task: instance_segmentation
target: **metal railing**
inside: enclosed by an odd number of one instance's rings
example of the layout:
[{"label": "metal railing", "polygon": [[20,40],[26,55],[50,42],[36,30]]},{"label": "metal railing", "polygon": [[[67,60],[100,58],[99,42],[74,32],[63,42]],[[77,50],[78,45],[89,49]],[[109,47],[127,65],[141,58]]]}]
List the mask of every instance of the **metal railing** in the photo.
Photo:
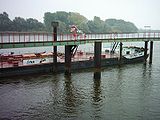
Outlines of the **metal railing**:
[{"label": "metal railing", "polygon": [[[101,33],[103,34],[97,33],[99,34],[94,33],[92,34],[75,34],[77,35],[69,34],[58,34],[57,37],[57,41],[69,41],[86,40],[116,40],[114,41],[121,39],[159,39],[160,37],[160,33],[113,33],[107,34]],[[21,32],[1,32],[0,35],[0,43],[23,43],[40,42],[55,42],[54,37],[54,33],[39,33]]]}]

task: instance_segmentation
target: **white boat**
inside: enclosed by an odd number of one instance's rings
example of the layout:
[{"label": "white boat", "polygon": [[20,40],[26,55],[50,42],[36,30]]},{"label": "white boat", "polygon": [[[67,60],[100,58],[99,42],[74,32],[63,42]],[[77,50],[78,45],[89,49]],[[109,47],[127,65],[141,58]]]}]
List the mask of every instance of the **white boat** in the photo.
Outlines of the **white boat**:
[{"label": "white boat", "polygon": [[144,57],[144,48],[142,47],[129,46],[125,46],[124,48],[123,46],[122,52],[122,56],[128,59],[133,59],[141,57]]},{"label": "white boat", "polygon": [[[122,50],[122,54],[124,62],[126,62],[124,61],[128,62],[143,61],[144,59],[144,53],[145,49],[143,47],[129,46],[123,46]],[[120,54],[120,49],[118,45],[117,47],[113,52],[112,50],[114,49],[107,48],[109,49],[105,49],[105,52],[112,54]],[[148,53],[147,56],[148,58]]]}]

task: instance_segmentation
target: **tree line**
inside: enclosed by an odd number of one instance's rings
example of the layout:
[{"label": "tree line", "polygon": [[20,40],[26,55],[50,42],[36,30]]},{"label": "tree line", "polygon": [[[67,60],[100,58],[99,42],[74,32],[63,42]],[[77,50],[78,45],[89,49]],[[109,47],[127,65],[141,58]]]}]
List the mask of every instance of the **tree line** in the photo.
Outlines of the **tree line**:
[{"label": "tree line", "polygon": [[4,12],[0,14],[0,31],[16,31],[20,32],[25,31],[25,32],[32,31],[44,31],[45,29],[45,28],[44,24],[35,19],[31,18],[25,19],[21,17],[16,17],[12,20],[10,20],[9,15],[5,12]]},{"label": "tree line", "polygon": [[25,19],[21,17],[16,17],[12,20],[9,19],[9,15],[5,12],[1,13],[0,16],[0,31],[20,31],[18,32],[24,31],[28,32],[29,31],[43,31],[52,32],[52,28],[51,23],[52,21],[56,21],[59,22],[58,32],[61,33],[69,33],[70,31],[70,25],[75,25],[81,30],[86,33],[108,33],[115,32],[119,33],[128,32],[137,32],[138,30],[136,26],[133,23],[124,21],[124,20],[111,19],[101,20],[100,17],[95,16],[93,19],[94,20],[89,20],[81,14],[73,12],[58,11],[53,13],[49,12],[44,13],[44,23],[42,23],[37,20],[33,18],[31,18]]}]

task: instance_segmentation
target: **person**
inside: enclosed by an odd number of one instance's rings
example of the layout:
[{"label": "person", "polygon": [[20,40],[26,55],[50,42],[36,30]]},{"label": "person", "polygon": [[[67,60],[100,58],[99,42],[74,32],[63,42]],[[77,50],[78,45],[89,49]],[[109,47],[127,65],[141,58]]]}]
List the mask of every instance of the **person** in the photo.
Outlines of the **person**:
[{"label": "person", "polygon": [[77,37],[77,30],[78,30],[77,26],[73,25],[72,24],[70,32],[73,33],[74,39],[75,41]]}]

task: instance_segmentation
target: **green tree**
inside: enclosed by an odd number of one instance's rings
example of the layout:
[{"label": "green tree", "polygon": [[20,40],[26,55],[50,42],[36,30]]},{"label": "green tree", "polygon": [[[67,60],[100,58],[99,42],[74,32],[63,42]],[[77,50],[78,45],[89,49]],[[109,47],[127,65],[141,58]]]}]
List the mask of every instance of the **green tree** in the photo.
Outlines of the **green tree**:
[{"label": "green tree", "polygon": [[65,33],[70,32],[66,30],[68,30],[66,24],[64,22],[60,21],[57,22],[59,22],[58,33]]},{"label": "green tree", "polygon": [[51,24],[53,21],[57,21],[56,14],[48,12],[47,11],[44,15],[44,23],[47,30],[47,31],[51,32],[52,31],[52,27]]},{"label": "green tree", "polygon": [[93,20],[94,21],[88,21],[88,23],[87,23],[90,31],[94,33],[102,33],[106,32],[105,27],[106,27],[104,21],[100,19],[100,17],[95,16]]},{"label": "green tree", "polygon": [[58,20],[62,22],[67,25],[68,23],[69,25],[69,19],[68,21],[69,13],[62,11],[58,11],[55,13],[56,17],[55,20]]},{"label": "green tree", "polygon": [[109,25],[111,29],[111,32],[120,32],[118,33],[127,32],[137,32],[138,30],[136,26],[132,23],[131,22],[127,22],[123,20],[110,19],[106,19],[105,22],[105,23],[108,27]]},{"label": "green tree", "polygon": [[30,18],[26,20],[27,24],[27,30],[30,31],[41,31],[45,30],[44,25],[42,23],[35,19],[31,18]]},{"label": "green tree", "polygon": [[68,17],[69,23],[70,25],[74,24],[78,26],[83,23],[86,23],[88,21],[87,18],[86,18],[78,13],[70,12],[69,13],[69,19]]},{"label": "green tree", "polygon": [[4,13],[0,14],[0,31],[8,31],[12,30],[12,22],[9,18],[8,14],[6,12],[2,12]]},{"label": "green tree", "polygon": [[18,32],[23,31],[27,31],[27,23],[25,19],[20,17],[15,17],[14,21],[13,19],[13,24],[14,28],[13,26],[14,31],[20,31]]},{"label": "green tree", "polygon": [[8,14],[5,12],[4,11],[1,15],[0,13],[0,31],[42,31],[46,30],[50,32],[52,32],[52,29],[51,22],[56,21],[60,22],[59,23],[58,32],[61,33],[68,33],[70,30],[69,26],[74,24],[75,25],[80,29],[85,32],[87,33],[91,32],[92,33],[105,33],[116,32],[120,33],[125,32],[137,32],[138,30],[136,26],[133,23],[124,21],[124,20],[111,19],[107,19],[104,21],[100,19],[100,17],[95,16],[93,20],[89,20],[88,22],[87,18],[82,15],[78,14],[80,13],[70,12],[68,13],[64,11],[58,11],[54,13],[46,12],[44,15],[44,24],[33,18],[23,19],[25,18],[19,17],[15,17],[15,18],[12,22],[9,18]]},{"label": "green tree", "polygon": [[80,30],[81,30],[86,33],[90,33],[90,31],[87,23],[84,22],[82,23],[78,26]]},{"label": "green tree", "polygon": [[70,28],[69,27],[69,26],[74,24],[86,30],[87,31],[88,31],[84,24],[86,24],[88,20],[83,16],[78,13],[71,12],[69,13],[63,11],[59,11],[55,13],[52,13],[48,12],[44,14],[44,21],[47,31],[50,31],[51,33],[52,29],[51,22],[56,21],[60,22],[59,23],[59,29],[58,27],[59,32],[61,32],[68,33]]}]

